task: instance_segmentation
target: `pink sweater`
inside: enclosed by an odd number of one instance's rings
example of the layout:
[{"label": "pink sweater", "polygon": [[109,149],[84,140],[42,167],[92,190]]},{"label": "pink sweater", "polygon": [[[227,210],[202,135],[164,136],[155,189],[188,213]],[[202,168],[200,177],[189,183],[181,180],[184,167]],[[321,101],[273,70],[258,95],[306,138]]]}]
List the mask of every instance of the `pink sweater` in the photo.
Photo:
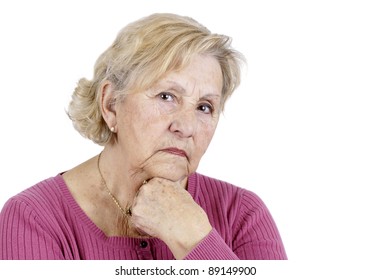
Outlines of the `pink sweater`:
[{"label": "pink sweater", "polygon": [[[0,259],[108,259],[127,260],[173,259],[173,255],[164,242],[155,238],[146,239],[122,237],[107,237],[88,217],[82,210],[72,196],[60,174],[39,183],[8,200],[0,214]],[[195,173],[189,177],[188,190],[194,199],[206,212],[213,229],[209,235],[195,248],[185,258],[187,259],[287,259],[286,254],[277,228],[268,210],[262,201],[253,193],[225,182],[214,179]]]}]

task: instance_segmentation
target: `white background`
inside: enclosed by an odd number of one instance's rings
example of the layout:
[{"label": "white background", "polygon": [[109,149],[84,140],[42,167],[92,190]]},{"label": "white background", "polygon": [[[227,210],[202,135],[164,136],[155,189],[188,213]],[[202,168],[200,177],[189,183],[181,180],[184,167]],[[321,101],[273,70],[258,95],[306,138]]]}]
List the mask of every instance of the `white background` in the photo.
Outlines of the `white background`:
[{"label": "white background", "polygon": [[[212,143],[199,168],[199,172],[230,182],[253,191],[263,199],[273,215],[281,233],[290,261],[298,262],[314,262],[330,266],[327,273],[360,272],[363,264],[370,262],[370,197],[368,190],[371,185],[371,10],[366,1],[286,1],[232,1],[199,0],[175,1],[116,1],[112,0],[92,1],[1,1],[0,8],[0,37],[1,135],[0,139],[1,163],[0,207],[12,196],[37,182],[74,166],[97,154],[102,148],[79,136],[64,112],[76,83],[82,77],[91,78],[95,60],[111,43],[120,29],[129,22],[155,12],[170,12],[191,16],[215,32],[233,36],[233,45],[247,57],[248,65],[243,74],[242,84],[229,101]],[[343,261],[352,263],[350,267],[337,266]]]}]

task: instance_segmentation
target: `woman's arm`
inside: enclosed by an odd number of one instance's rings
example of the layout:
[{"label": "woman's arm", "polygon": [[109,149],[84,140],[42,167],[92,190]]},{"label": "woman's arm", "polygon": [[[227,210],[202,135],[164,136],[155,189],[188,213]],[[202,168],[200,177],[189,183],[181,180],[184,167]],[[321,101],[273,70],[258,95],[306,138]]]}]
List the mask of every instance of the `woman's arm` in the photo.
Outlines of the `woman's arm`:
[{"label": "woman's arm", "polygon": [[64,259],[63,255],[56,241],[40,226],[36,213],[24,202],[12,197],[4,206],[0,214],[0,259],[7,260],[29,260],[33,259],[44,260],[51,259],[55,260],[60,259]]},{"label": "woman's arm", "polygon": [[252,192],[244,190],[241,190],[240,200],[238,207],[239,211],[232,228],[234,233],[233,242],[233,250],[240,259],[259,260],[283,260],[287,259],[286,253],[277,227],[268,209],[262,200],[257,195]]},{"label": "woman's arm", "polygon": [[141,188],[134,202],[132,212],[132,223],[139,230],[164,241],[177,259],[281,259],[287,259],[285,251],[279,234],[275,224],[266,206],[255,194],[242,189],[236,188],[237,192],[234,198],[227,205],[220,201],[218,207],[222,208],[231,207],[234,215],[230,217],[219,217],[218,219],[225,220],[219,226],[225,227],[221,230],[229,232],[227,240],[223,239],[216,229],[211,226],[207,214],[193,199],[187,191],[168,180],[155,178]]},{"label": "woman's arm", "polygon": [[232,248],[229,247],[219,233],[215,229],[186,256],[186,259],[212,259],[216,260],[218,259],[231,260],[235,259],[252,260],[283,260],[287,259],[286,253],[279,232],[269,211],[261,199],[253,193],[245,190],[239,189],[239,194],[234,205],[236,209],[235,214],[234,221],[231,227],[232,235]]}]

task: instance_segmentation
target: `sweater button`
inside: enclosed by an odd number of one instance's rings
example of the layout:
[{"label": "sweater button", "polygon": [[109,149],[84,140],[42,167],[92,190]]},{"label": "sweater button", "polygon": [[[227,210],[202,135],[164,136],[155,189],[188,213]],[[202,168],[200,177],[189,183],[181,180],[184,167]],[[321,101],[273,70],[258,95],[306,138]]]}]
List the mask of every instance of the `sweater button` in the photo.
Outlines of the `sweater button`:
[{"label": "sweater button", "polygon": [[148,246],[148,242],[143,240],[143,241],[140,242],[139,246],[142,248],[146,248]]}]

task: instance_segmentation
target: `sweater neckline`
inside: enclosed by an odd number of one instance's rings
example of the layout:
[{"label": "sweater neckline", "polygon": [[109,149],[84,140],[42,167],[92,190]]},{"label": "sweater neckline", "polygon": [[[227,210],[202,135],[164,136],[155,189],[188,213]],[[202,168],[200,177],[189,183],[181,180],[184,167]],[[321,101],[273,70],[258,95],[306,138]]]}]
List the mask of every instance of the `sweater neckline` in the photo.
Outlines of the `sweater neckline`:
[{"label": "sweater neckline", "polygon": [[[90,219],[77,202],[72,195],[65,181],[62,176],[63,173],[59,173],[54,179],[60,190],[62,194],[62,199],[66,200],[67,207],[71,209],[78,219],[83,222],[87,229],[91,232],[99,239],[110,245],[117,247],[118,246],[123,247],[129,246],[134,248],[138,246],[138,242],[145,240],[155,245],[160,244],[165,244],[163,241],[157,238],[142,238],[136,237],[114,236],[108,236]],[[197,186],[198,178],[197,173],[192,173],[188,178],[188,183],[187,190],[197,203],[197,194],[198,192],[196,186]]]}]

